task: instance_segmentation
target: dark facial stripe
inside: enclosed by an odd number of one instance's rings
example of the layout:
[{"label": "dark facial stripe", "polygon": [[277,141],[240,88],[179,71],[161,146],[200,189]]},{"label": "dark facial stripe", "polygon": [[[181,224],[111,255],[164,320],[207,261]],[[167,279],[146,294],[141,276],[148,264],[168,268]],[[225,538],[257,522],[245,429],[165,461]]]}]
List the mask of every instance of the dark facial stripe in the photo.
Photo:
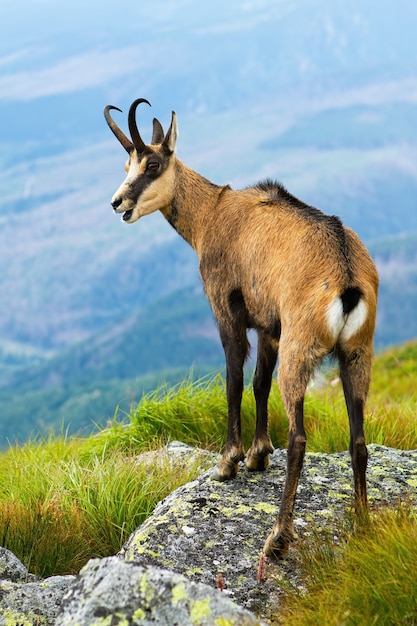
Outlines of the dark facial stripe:
[{"label": "dark facial stripe", "polygon": [[[128,189],[126,193],[126,197],[136,203],[146,189],[158,178],[161,176],[166,169],[166,163],[154,152],[150,151],[149,156],[142,157],[139,167],[140,172],[136,178],[128,183]],[[153,171],[146,168],[149,161],[154,161],[160,164],[159,170]]]}]

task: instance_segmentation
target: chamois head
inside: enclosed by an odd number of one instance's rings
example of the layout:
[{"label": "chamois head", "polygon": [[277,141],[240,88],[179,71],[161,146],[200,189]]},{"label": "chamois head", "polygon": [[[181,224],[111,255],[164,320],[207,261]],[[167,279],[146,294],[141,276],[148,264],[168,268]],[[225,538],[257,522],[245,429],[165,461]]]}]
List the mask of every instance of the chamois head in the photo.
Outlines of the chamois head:
[{"label": "chamois head", "polygon": [[145,144],[140,135],[136,121],[136,110],[138,105],[143,102],[150,104],[146,99],[140,98],[134,101],[130,107],[128,115],[128,123],[131,140],[124,134],[111,117],[110,110],[114,109],[120,111],[118,107],[107,105],[104,110],[104,115],[108,125],[118,140],[128,153],[129,157],[125,167],[127,175],[124,181],[113,196],[111,203],[115,212],[123,214],[122,219],[127,223],[133,223],[143,216],[166,207],[172,198],[174,181],[174,160],[173,155],[178,134],[176,115],[172,111],[172,118],[170,127],[166,135],[159,121],[154,118],[151,144]]}]

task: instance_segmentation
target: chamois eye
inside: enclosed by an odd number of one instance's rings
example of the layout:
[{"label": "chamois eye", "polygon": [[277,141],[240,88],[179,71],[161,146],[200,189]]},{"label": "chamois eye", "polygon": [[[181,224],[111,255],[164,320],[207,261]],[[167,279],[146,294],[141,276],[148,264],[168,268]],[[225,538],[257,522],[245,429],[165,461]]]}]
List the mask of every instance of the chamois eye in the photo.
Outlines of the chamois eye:
[{"label": "chamois eye", "polygon": [[159,162],[151,161],[152,162],[148,162],[147,167],[148,170],[154,172],[158,171],[160,167],[160,163]]}]

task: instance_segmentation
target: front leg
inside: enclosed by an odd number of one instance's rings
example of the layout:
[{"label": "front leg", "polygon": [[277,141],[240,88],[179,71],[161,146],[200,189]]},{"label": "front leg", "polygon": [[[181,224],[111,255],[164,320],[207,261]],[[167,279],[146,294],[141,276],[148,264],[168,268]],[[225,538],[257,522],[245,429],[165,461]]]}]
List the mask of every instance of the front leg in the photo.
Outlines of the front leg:
[{"label": "front leg", "polygon": [[268,468],[269,464],[269,457],[274,449],[268,433],[268,401],[271,385],[272,376],[277,360],[277,348],[264,333],[258,331],[258,352],[257,361],[253,384],[254,392],[256,403],[256,429],[253,442],[247,453],[246,460],[246,465],[249,470],[254,471],[262,471]]},{"label": "front leg", "polygon": [[244,380],[243,379],[243,367],[248,351],[249,346],[246,333],[246,328],[242,325],[237,328],[218,325],[226,359],[226,388],[228,408],[228,427],[226,445],[221,460],[211,475],[214,480],[225,481],[235,477],[238,470],[238,463],[245,458],[245,452],[241,438],[241,418],[240,414]]}]

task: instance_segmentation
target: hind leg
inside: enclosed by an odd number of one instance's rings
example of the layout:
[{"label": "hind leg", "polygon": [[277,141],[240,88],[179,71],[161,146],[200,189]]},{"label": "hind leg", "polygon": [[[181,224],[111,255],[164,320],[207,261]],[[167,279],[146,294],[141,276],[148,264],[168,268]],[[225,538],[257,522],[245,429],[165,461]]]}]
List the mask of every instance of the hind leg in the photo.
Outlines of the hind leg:
[{"label": "hind leg", "polygon": [[258,350],[257,361],[253,384],[256,403],[256,428],[253,442],[246,455],[246,465],[249,470],[254,471],[264,471],[269,465],[269,455],[273,452],[273,448],[268,431],[268,412],[267,408],[272,379],[272,375],[277,361],[277,348],[272,344],[270,339],[259,331],[258,336]]},{"label": "hind leg", "polygon": [[345,348],[339,352],[340,373],[349,417],[350,435],[350,444],[349,448],[354,476],[355,508],[357,512],[365,511],[367,506],[366,474],[368,454],[365,442],[364,427],[364,409],[369,389],[373,354],[372,346],[367,346],[351,353]]},{"label": "hind leg", "polygon": [[264,553],[275,558],[284,558],[288,551],[289,544],[295,537],[293,526],[293,512],[297,488],[305,454],[306,442],[306,436],[304,426],[304,398],[307,385],[316,364],[318,364],[324,355],[314,346],[304,348],[301,353],[294,340],[293,348],[287,347],[281,341],[280,350],[280,359],[278,375],[279,386],[289,421],[289,434],[287,456],[287,472],[278,517],[264,546]]}]

